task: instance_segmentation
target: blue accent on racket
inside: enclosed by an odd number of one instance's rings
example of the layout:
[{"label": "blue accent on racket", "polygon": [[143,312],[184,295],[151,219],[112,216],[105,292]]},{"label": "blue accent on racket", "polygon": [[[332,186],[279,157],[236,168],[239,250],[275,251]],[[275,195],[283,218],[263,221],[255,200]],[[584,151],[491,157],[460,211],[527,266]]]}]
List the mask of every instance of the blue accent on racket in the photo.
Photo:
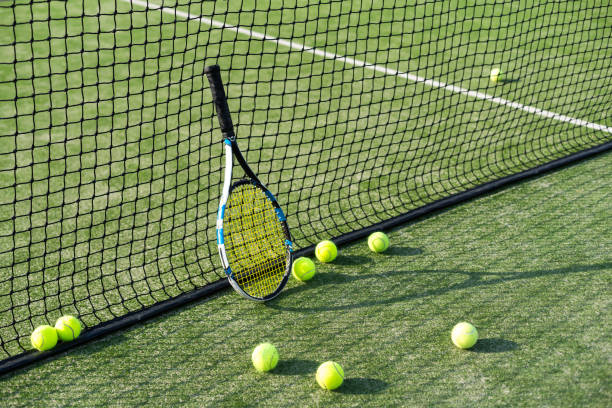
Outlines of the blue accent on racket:
[{"label": "blue accent on racket", "polygon": [[223,205],[219,208],[218,213],[218,217],[217,219],[219,220],[224,218],[224,214],[226,206],[227,205]]},{"label": "blue accent on racket", "polygon": [[220,245],[224,244],[223,231],[223,229],[218,229],[217,232],[217,240],[219,245]]},{"label": "blue accent on racket", "polygon": [[273,202],[276,202],[276,198],[274,196],[270,191],[266,190],[265,193],[269,199]]},{"label": "blue accent on racket", "polygon": [[275,208],[275,211],[279,220],[280,221],[282,222],[286,221],[286,218],[281,208]]}]

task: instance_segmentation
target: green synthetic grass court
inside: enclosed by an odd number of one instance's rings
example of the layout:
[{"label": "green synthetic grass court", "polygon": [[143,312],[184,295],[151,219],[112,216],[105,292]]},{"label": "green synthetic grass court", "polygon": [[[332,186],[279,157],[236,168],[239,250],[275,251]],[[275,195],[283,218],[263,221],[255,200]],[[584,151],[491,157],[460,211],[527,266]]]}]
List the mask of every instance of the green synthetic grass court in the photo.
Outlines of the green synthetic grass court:
[{"label": "green synthetic grass court", "polygon": [[[242,145],[248,159],[286,208],[298,248],[386,219],[463,189],[609,140],[609,134],[542,118],[526,112],[365,70],[229,31],[124,2],[15,2],[15,21],[8,8],[0,8],[1,117],[0,128],[0,267],[3,273],[0,297],[0,332],[5,350],[12,355],[30,346],[27,337],[35,325],[53,321],[62,313],[78,314],[89,327],[222,278],[214,240],[214,225],[222,163],[220,138],[202,72],[208,62],[230,67],[228,90],[239,136],[249,135]],[[463,1],[451,5],[461,12],[450,12],[450,2],[419,4],[385,0],[366,7],[353,2],[325,2],[317,8],[305,1],[281,2],[249,1],[207,3],[164,2],[165,6],[196,16],[208,15],[276,37],[292,39],[348,56],[611,127],[606,111],[612,92],[609,81],[612,69],[604,56],[608,46],[600,34],[607,25],[602,1],[532,5],[530,1],[495,7]],[[513,82],[493,87],[487,79],[491,66],[501,66]],[[574,32],[582,20],[590,23],[579,40]]]},{"label": "green synthetic grass court", "polygon": [[[340,250],[336,263],[318,266],[318,275],[306,285],[292,279],[279,298],[263,305],[246,301],[230,290],[118,333],[0,379],[0,396],[4,406],[121,406],[318,407],[447,406],[507,406],[608,407],[612,400],[610,388],[612,256],[612,224],[608,215],[612,212],[612,154],[607,154],[475,200],[389,232],[393,247],[385,254],[372,254],[364,239]],[[323,391],[315,384],[314,373],[318,364],[331,358],[344,366],[347,381],[338,392]],[[250,365],[251,348],[265,339],[276,344],[282,357],[276,371],[259,375]],[[450,328],[460,320],[469,320],[477,326],[482,338],[472,351],[460,351],[450,344]]]}]

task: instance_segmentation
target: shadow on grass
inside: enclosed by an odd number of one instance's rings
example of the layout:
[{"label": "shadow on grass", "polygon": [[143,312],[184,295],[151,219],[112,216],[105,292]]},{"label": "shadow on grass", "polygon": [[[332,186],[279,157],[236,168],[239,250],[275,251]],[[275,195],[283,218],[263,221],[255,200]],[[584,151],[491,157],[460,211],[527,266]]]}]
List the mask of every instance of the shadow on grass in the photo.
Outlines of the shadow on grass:
[{"label": "shadow on grass", "polygon": [[[86,340],[84,334],[79,338],[85,342],[80,342],[60,343],[55,349],[56,353],[50,354],[32,363],[0,375],[0,382],[13,376],[25,375],[29,372],[56,360],[60,360],[69,354],[75,356],[83,355],[85,356],[100,353],[108,353],[113,356],[113,352],[107,351],[114,346],[119,345],[125,341],[130,341],[133,337],[132,331],[156,321],[161,321],[174,318],[185,311],[223,296],[225,291],[221,290],[206,297],[186,304],[179,308],[175,308],[141,321],[136,322],[125,327],[118,331],[103,334]],[[186,339],[184,346],[189,347],[189,339]],[[91,367],[91,371],[97,370],[97,367]],[[120,355],[119,358],[124,358],[124,355]],[[85,330],[85,334],[89,333]]]},{"label": "shadow on grass", "polygon": [[419,255],[423,253],[423,250],[419,248],[397,246],[393,245],[386,251],[381,254],[383,255],[406,256],[412,256]]},{"label": "shadow on grass", "polygon": [[[89,355],[108,351],[108,347],[130,340],[129,335],[125,334],[133,327],[128,327],[125,331],[112,333],[111,335],[105,336],[88,341],[84,343],[80,343],[73,347],[73,344],[60,343],[54,354],[43,355],[39,353],[43,358],[9,372],[5,373],[0,376],[0,383],[14,376],[26,375],[31,371],[37,370],[41,367],[54,361],[63,359],[68,355]],[[91,369],[96,370],[95,367]]]},{"label": "shadow on grass", "polygon": [[388,383],[377,379],[369,378],[346,378],[342,386],[336,390],[337,393],[344,394],[355,394],[353,395],[362,394],[374,394],[380,392],[388,387]]},{"label": "shadow on grass", "polygon": [[364,256],[358,255],[354,255],[346,256],[340,255],[332,262],[337,265],[348,266],[359,266],[370,263],[372,262],[371,258]]},{"label": "shadow on grass", "polygon": [[309,360],[293,359],[283,360],[279,361],[277,367],[271,371],[272,374],[283,375],[302,375],[311,374],[316,372],[318,366],[317,362]]},{"label": "shadow on grass", "polygon": [[508,340],[501,338],[484,338],[479,340],[470,351],[481,353],[498,353],[516,350],[520,348],[519,344],[513,341]]},{"label": "shadow on grass", "polygon": [[498,80],[498,84],[500,85],[504,85],[508,84],[517,83],[521,81],[516,77],[509,77],[507,78],[503,78]]},{"label": "shadow on grass", "polygon": [[[594,272],[611,269],[612,262],[604,262],[599,264],[589,265],[572,265],[564,268],[536,270],[524,272],[479,272],[455,270],[439,270],[391,271],[380,273],[363,273],[351,275],[330,272],[318,274],[316,278],[304,285],[296,286],[285,290],[284,296],[266,302],[266,306],[278,310],[305,313],[345,310],[366,307],[391,304],[404,301],[441,295],[452,291],[498,284],[511,281],[530,279],[554,275],[564,275],[585,272]],[[380,296],[381,292],[377,293],[376,297],[365,301],[341,305],[328,304],[324,306],[310,306],[302,304],[298,306],[285,306],[281,303],[292,294],[328,285],[342,285],[363,280],[370,280],[374,281],[387,278],[402,277],[421,274],[458,274],[465,275],[466,279],[461,282],[446,286],[419,291],[412,291],[409,285],[406,285],[406,295],[389,297]]]}]

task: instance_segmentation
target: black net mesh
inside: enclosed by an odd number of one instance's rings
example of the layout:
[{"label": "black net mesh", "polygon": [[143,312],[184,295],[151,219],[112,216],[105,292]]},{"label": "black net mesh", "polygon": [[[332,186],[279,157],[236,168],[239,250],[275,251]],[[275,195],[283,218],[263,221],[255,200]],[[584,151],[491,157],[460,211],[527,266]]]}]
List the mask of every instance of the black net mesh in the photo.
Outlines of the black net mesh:
[{"label": "black net mesh", "polygon": [[[0,356],[6,359],[30,348],[28,337],[35,325],[52,322],[62,314],[75,314],[89,328],[224,278],[216,252],[215,221],[223,165],[221,139],[203,71],[205,65],[220,64],[241,147],[249,163],[285,209],[297,249],[368,226],[473,187],[612,140],[612,8],[607,1],[507,1],[309,0],[167,1],[148,4],[141,0],[4,0],[0,2]],[[488,75],[493,67],[501,67],[504,81],[492,83]]]}]

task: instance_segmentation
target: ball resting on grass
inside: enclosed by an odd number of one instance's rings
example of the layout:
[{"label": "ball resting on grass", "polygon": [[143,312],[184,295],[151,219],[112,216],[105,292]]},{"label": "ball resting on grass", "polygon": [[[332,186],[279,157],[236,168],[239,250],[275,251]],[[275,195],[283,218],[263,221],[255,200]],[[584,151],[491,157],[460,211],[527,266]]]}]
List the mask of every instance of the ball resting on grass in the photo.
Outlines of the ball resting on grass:
[{"label": "ball resting on grass", "polygon": [[502,80],[502,73],[500,69],[498,68],[494,68],[491,70],[490,77],[491,82],[496,83],[501,82]]},{"label": "ball resting on grass", "polygon": [[317,245],[315,249],[315,254],[317,258],[320,262],[326,263],[331,262],[336,258],[337,254],[337,247],[333,242],[328,240],[324,240]]},{"label": "ball resting on grass", "polygon": [[385,233],[381,232],[373,232],[368,238],[368,246],[371,251],[379,253],[387,250],[390,244],[389,238]]},{"label": "ball resting on grass", "polygon": [[80,321],[76,318],[70,315],[66,315],[59,318],[56,323],[55,326],[58,336],[62,341],[71,341],[75,339],[80,335],[81,331],[81,325]]},{"label": "ball resting on grass", "polygon": [[344,378],[344,372],[342,367],[338,363],[331,361],[327,361],[320,365],[317,370],[316,375],[316,380],[320,387],[327,390],[332,390],[336,389],[342,385]]},{"label": "ball resting on grass", "polygon": [[461,322],[454,326],[451,334],[451,338],[454,344],[458,347],[462,349],[468,349],[474,346],[478,339],[478,333],[476,328],[471,324],[467,322]]},{"label": "ball resting on grass", "polygon": [[306,281],[312,279],[316,272],[316,268],[314,262],[310,258],[304,257],[300,257],[293,262],[292,267],[292,274],[294,278],[300,281]]},{"label": "ball resting on grass", "polygon": [[253,351],[252,356],[252,362],[256,370],[260,372],[266,372],[271,370],[275,368],[277,364],[279,359],[279,355],[277,350],[275,346],[270,343],[262,343],[256,347]]},{"label": "ball resting on grass", "polygon": [[44,351],[52,349],[56,345],[58,340],[58,336],[55,328],[48,325],[43,325],[36,328],[31,335],[31,343],[34,348],[40,351]]}]

